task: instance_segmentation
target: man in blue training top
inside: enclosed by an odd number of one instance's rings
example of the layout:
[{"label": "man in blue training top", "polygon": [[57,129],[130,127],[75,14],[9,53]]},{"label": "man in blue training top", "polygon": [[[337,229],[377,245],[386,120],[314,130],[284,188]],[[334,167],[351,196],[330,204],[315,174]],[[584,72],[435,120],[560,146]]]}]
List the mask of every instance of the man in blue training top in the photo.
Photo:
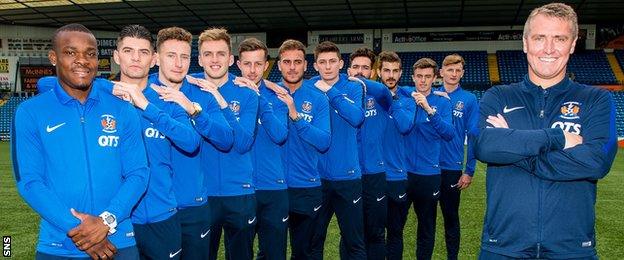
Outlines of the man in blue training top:
[{"label": "man in blue training top", "polygon": [[139,116],[131,105],[110,94],[111,83],[104,81],[94,81],[98,65],[96,39],[87,28],[79,24],[69,24],[58,29],[52,38],[53,46],[49,53],[50,62],[56,67],[58,80],[54,88],[22,103],[16,111],[12,134],[12,151],[13,167],[18,190],[25,200],[41,217],[39,240],[36,259],[98,258],[139,259],[129,214],[146,189],[149,173],[143,140],[141,136]]},{"label": "man in blue training top", "polygon": [[432,86],[438,72],[437,64],[431,58],[420,58],[413,66],[413,74],[412,78],[416,86],[416,91],[411,94],[417,106],[414,125],[406,140],[406,144],[408,180],[407,194],[414,207],[418,219],[417,244],[416,254],[418,259],[431,259],[434,246],[437,209],[437,202],[439,197],[441,180],[439,162],[441,142],[453,139],[455,134],[452,124],[450,101],[446,98],[433,93]]},{"label": "man in blue training top", "polygon": [[223,228],[225,233],[224,240],[226,259],[253,259],[253,238],[257,221],[256,208],[255,188],[252,180],[253,176],[253,166],[251,149],[254,141],[258,107],[258,94],[246,87],[239,87],[234,84],[235,76],[228,73],[229,66],[233,65],[234,57],[231,52],[230,36],[225,29],[217,28],[210,28],[200,34],[198,43],[199,51],[199,63],[203,68],[205,72],[195,74],[190,78],[192,83],[197,84],[203,89],[209,89],[220,94],[229,105],[229,109],[223,109],[223,114],[234,131],[234,143],[231,149],[222,149],[212,146],[202,146],[202,170],[206,177],[208,200],[210,207],[210,236],[209,259],[216,259]]},{"label": "man in blue training top", "polygon": [[371,49],[364,47],[356,50],[348,56],[350,63],[347,74],[352,77],[358,77],[366,87],[367,92],[365,98],[365,119],[357,133],[358,149],[358,156],[362,174],[362,188],[364,231],[365,246],[368,259],[385,259],[385,253],[385,227],[387,203],[385,194],[386,184],[385,168],[383,156],[383,143],[376,137],[383,136],[386,127],[387,107],[383,107],[369,91],[376,87],[389,93],[386,87],[376,82],[368,81],[372,75],[372,69],[376,56]]},{"label": "man in blue training top", "polygon": [[320,176],[318,170],[318,162],[320,153],[327,151],[330,143],[330,132],[329,105],[326,97],[309,81],[304,81],[303,78],[307,63],[305,59],[305,47],[300,41],[290,39],[283,42],[278,51],[279,57],[277,64],[282,76],[280,84],[287,89],[289,93],[277,93],[279,99],[287,105],[288,111],[288,136],[283,148],[283,157],[288,188],[289,210],[288,222],[290,234],[291,259],[309,259],[311,251],[311,242],[315,229],[316,218],[322,205],[322,193]]},{"label": "man in blue training top", "polygon": [[288,109],[285,103],[279,99],[278,94],[288,95],[285,89],[271,82],[264,81],[262,77],[268,66],[268,50],[265,44],[256,38],[247,38],[240,43],[238,48],[239,58],[237,64],[243,77],[249,80],[258,87],[259,96],[258,117],[256,137],[252,148],[254,173],[253,180],[256,190],[256,197],[257,203],[256,216],[257,220],[256,227],[259,248],[258,259],[286,259],[287,232],[288,218],[288,195],[282,155],[282,149],[288,135],[287,120]]},{"label": "man in blue training top", "polygon": [[387,218],[385,224],[387,231],[385,249],[385,258],[390,259],[403,259],[403,231],[407,218],[410,205],[407,195],[407,156],[405,148],[405,140],[413,125],[416,106],[411,94],[412,90],[398,85],[402,72],[401,58],[394,52],[384,51],[378,55],[379,68],[377,73],[380,77],[381,81],[393,94],[393,103],[389,113],[385,117],[386,122],[382,141],[384,145],[384,159],[386,171],[385,175],[386,181]]},{"label": "man in blue training top", "polygon": [[157,56],[156,62],[159,67],[158,73],[150,76],[149,82],[165,87],[154,88],[165,101],[172,101],[181,106],[190,118],[196,132],[202,136],[199,149],[189,152],[178,146],[174,146],[171,157],[173,176],[173,189],[178,205],[177,217],[181,227],[182,241],[181,239],[182,251],[179,255],[181,259],[205,259],[208,255],[210,225],[207,200],[206,177],[201,169],[202,154],[201,150],[203,146],[214,146],[229,149],[233,143],[233,136],[232,129],[226,121],[221,110],[228,105],[219,93],[203,91],[196,86],[189,83],[185,78],[189,70],[191,59],[191,47],[192,35],[187,31],[178,27],[162,28],[158,33],[156,42]]},{"label": "man in blue training top", "polygon": [[323,188],[323,203],[318,215],[316,231],[312,243],[312,258],[319,259],[323,257],[323,249],[329,223],[335,211],[338,221],[345,250],[341,250],[342,257],[349,259],[366,259],[366,252],[364,244],[361,171],[359,164],[357,147],[357,130],[364,121],[364,112],[362,108],[363,90],[363,85],[357,82],[349,80],[347,75],[338,73],[344,64],[338,47],[333,42],[321,42],[314,50],[315,61],[314,66],[321,76],[313,78],[316,87],[327,95],[332,112],[330,112],[331,126],[331,142],[329,150],[320,156],[319,167]]},{"label": "man in blue training top", "polygon": [[[443,87],[438,89],[447,93],[451,102],[455,136],[452,140],[442,142],[440,155],[441,181],[440,195],[439,199],[444,219],[446,249],[448,259],[457,259],[460,243],[460,230],[459,215],[460,191],[466,188],[470,185],[475,168],[476,160],[474,156],[472,139],[474,135],[478,118],[478,102],[475,95],[461,88],[459,83],[464,73],[464,60],[459,54],[452,54],[444,58],[440,74],[443,79]],[[467,136],[470,140],[468,142],[466,168],[462,173],[464,162],[464,143]]]},{"label": "man in blue training top", "polygon": [[[142,132],[146,147],[151,173],[147,190],[134,210],[132,216],[137,244],[141,258],[152,259],[179,259],[182,251],[181,238],[181,228],[177,215],[177,203],[173,188],[172,154],[175,150],[174,146],[186,152],[191,153],[198,149],[200,142],[200,136],[193,128],[188,114],[181,106],[173,102],[161,99],[158,92],[162,87],[154,85],[149,86],[148,77],[149,70],[156,61],[150,32],[145,28],[139,25],[131,25],[123,28],[117,40],[117,48],[114,52],[114,60],[120,67],[120,86],[114,86],[114,94],[129,98],[141,116]],[[162,68],[168,67],[160,61]],[[130,83],[134,86],[125,85],[122,83]]]},{"label": "man in blue training top", "polygon": [[481,242],[480,259],[599,259],[596,253],[595,210],[597,181],[605,176],[609,171],[617,151],[617,137],[615,127],[615,106],[613,98],[607,90],[576,83],[566,77],[567,62],[574,50],[578,35],[577,17],[573,7],[560,3],[553,3],[538,7],[530,13],[525,24],[523,38],[523,47],[528,63],[528,74],[523,81],[514,84],[491,87],[481,99],[479,125],[480,133],[476,139],[475,150],[476,158],[487,163],[487,205]]}]

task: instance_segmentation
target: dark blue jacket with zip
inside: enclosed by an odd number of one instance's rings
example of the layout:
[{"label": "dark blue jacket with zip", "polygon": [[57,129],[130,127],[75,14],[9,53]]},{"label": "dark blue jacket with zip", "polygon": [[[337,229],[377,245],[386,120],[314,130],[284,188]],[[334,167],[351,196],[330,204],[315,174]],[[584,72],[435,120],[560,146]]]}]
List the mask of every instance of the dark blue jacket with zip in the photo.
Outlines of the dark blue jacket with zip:
[{"label": "dark blue jacket with zip", "polygon": [[[479,126],[480,131],[475,146],[475,156],[482,161],[488,163],[486,180],[487,206],[482,237],[482,250],[518,258],[543,258],[558,259],[581,258],[595,255],[595,209],[597,180],[603,178],[609,171],[617,150],[614,100],[608,91],[573,82],[567,78],[550,88],[542,89],[525,77],[524,81],[510,85],[496,86],[488,90],[481,100]],[[563,131],[582,135],[582,144],[564,150],[565,141]],[[489,115],[502,114],[510,129],[492,127],[486,120]]]}]

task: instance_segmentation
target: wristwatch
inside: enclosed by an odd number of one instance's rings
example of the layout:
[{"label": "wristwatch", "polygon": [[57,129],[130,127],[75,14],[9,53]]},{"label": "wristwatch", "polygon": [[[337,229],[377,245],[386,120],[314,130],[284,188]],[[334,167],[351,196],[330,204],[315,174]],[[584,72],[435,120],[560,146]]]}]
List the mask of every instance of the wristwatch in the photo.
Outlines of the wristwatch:
[{"label": "wristwatch", "polygon": [[193,107],[195,111],[190,115],[193,119],[194,118],[202,112],[202,107],[196,102],[192,102]]},{"label": "wristwatch", "polygon": [[115,233],[116,231],[117,222],[116,217],[115,215],[107,211],[105,211],[99,215],[102,219],[104,224],[108,226],[109,228],[109,235],[111,235]]}]

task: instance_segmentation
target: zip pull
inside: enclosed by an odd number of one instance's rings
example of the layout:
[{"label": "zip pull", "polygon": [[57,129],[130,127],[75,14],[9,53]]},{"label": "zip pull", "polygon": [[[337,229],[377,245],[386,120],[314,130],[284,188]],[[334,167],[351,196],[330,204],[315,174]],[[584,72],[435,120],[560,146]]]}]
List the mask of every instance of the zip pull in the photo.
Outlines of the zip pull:
[{"label": "zip pull", "polygon": [[80,122],[83,123],[85,122],[85,120],[83,116],[80,117]]},{"label": "zip pull", "polygon": [[539,117],[542,118],[544,118],[544,111],[543,108],[540,112],[540,113]]}]

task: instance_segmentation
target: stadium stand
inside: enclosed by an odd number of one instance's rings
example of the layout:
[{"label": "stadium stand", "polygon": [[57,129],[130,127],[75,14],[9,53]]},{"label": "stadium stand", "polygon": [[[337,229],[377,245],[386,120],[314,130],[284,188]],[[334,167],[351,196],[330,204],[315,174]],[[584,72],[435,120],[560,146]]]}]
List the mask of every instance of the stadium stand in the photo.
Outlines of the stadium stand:
[{"label": "stadium stand", "polygon": [[[608,62],[606,54],[601,50],[588,50],[575,53],[571,56],[567,71],[573,76],[575,81],[586,84],[593,85],[599,85],[618,84],[612,69]],[[524,76],[527,72],[528,65],[527,64],[526,55],[521,51],[497,51],[497,55],[500,74],[501,83],[506,84],[521,81]]]},{"label": "stadium stand", "polygon": [[614,50],[614,54],[616,57],[621,68],[624,69],[624,49],[620,49],[618,50]]}]

